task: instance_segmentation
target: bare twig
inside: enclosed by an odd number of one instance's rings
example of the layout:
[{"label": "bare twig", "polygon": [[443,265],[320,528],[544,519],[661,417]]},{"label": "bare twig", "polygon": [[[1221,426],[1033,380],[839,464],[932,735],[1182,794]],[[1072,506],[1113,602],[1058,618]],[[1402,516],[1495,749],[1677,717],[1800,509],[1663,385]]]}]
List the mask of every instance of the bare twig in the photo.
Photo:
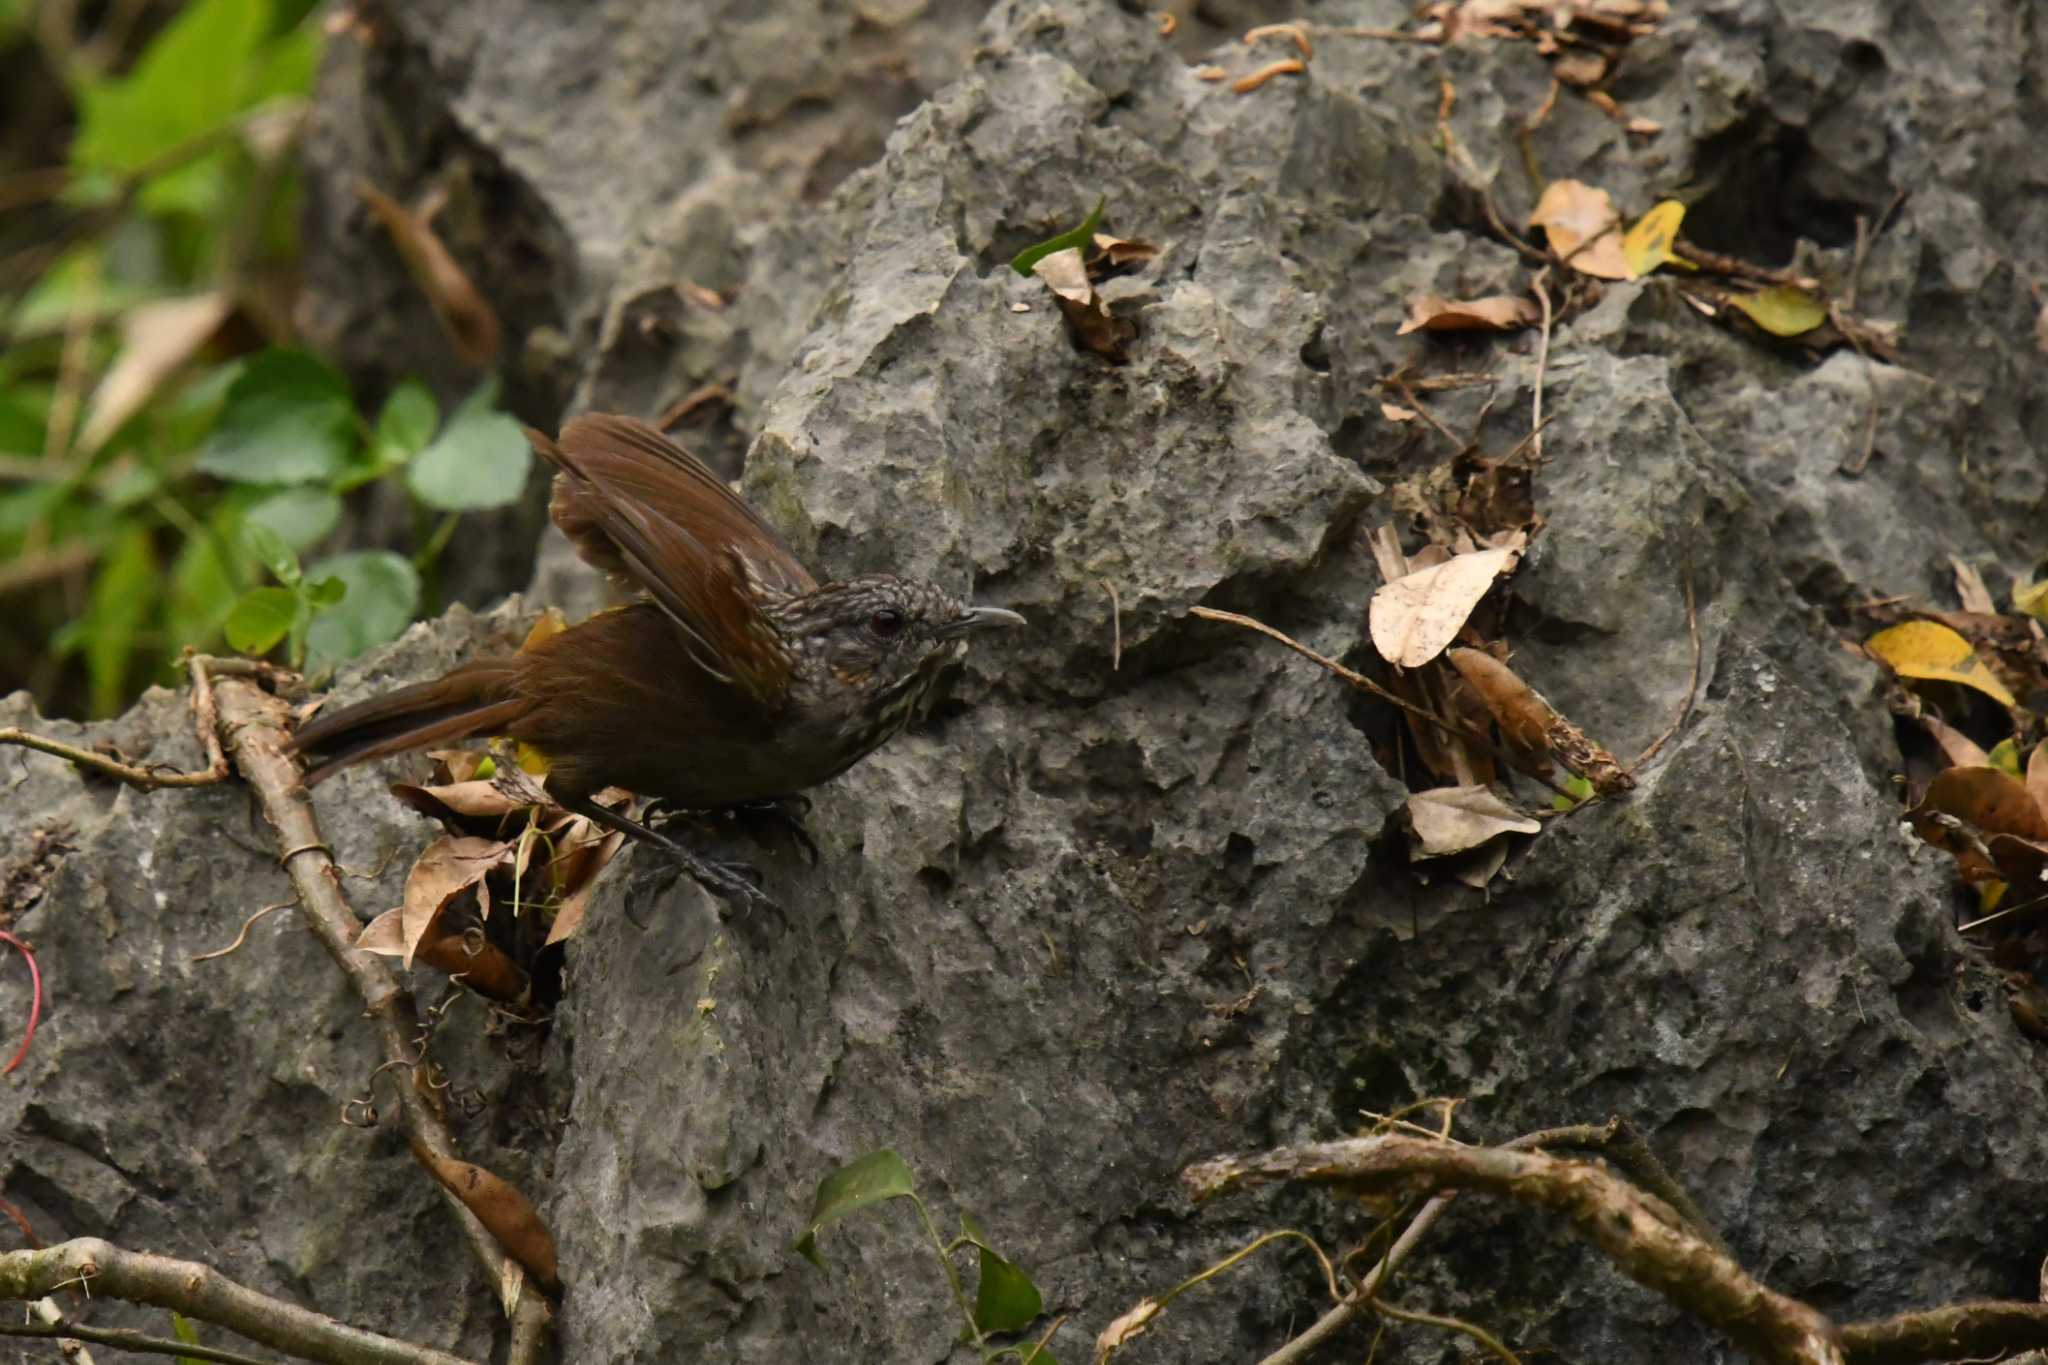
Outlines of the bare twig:
[{"label": "bare twig", "polygon": [[1904,1365],[1925,1360],[1999,1359],[2004,1353],[2048,1347],[2048,1304],[2014,1302],[1975,1302],[1898,1315],[1887,1319],[1844,1325],[1839,1334],[1843,1352],[1851,1365]]},{"label": "bare twig", "polygon": [[1546,285],[1549,268],[1547,265],[1535,275],[1530,285],[1537,298],[1541,309],[1541,329],[1533,383],[1532,418],[1530,445],[1532,462],[1540,465],[1543,455],[1541,435],[1545,424],[1543,409],[1544,383],[1548,362],[1553,320],[1552,308]]},{"label": "bare twig", "polygon": [[220,743],[217,707],[211,680],[213,675],[257,673],[261,666],[251,661],[216,659],[195,655],[186,661],[193,684],[192,702],[196,731],[208,760],[208,767],[195,773],[164,772],[161,765],[140,765],[125,763],[102,754],[39,736],[15,727],[0,727],[0,745],[15,744],[65,759],[144,791],[214,785],[227,779],[230,769]]},{"label": "bare twig", "polygon": [[1120,670],[1121,646],[1121,608],[1119,594],[1113,582],[1106,578],[1099,580],[1109,596],[1112,612],[1113,634],[1112,647],[1112,671]]},{"label": "bare twig", "polygon": [[[126,1250],[96,1238],[79,1238],[42,1250],[17,1251],[0,1255],[0,1298],[33,1300],[83,1280],[97,1294],[170,1309],[193,1318],[223,1326],[251,1340],[306,1359],[340,1365],[470,1365],[461,1357],[349,1326],[330,1317],[247,1288],[206,1265]],[[54,1332],[33,1334],[95,1339],[77,1323],[67,1323]],[[240,1361],[249,1357],[214,1357]]]},{"label": "bare twig", "polygon": [[1374,1312],[1388,1318],[1433,1326],[1468,1336],[1510,1365],[1521,1365],[1520,1358],[1489,1332],[1475,1324],[1459,1319],[1400,1307],[1375,1299],[1369,1304]]},{"label": "bare twig", "polygon": [[1685,723],[1695,702],[1702,666],[1702,643],[1698,623],[1694,588],[1689,570],[1683,580],[1688,629],[1692,648],[1692,668],[1686,696],[1677,715],[1668,727],[1657,737],[1628,766],[1632,771],[1651,760]]},{"label": "bare twig", "polygon": [[1343,1183],[1348,1190],[1401,1189],[1424,1177],[1444,1187],[1483,1189],[1563,1213],[1625,1273],[1726,1333],[1735,1342],[1767,1360],[1792,1365],[1843,1365],[1833,1323],[1808,1305],[1771,1291],[1690,1229],[1677,1211],[1594,1164],[1501,1148],[1466,1147],[1437,1140],[1389,1134],[1280,1149],[1244,1158],[1221,1158],[1188,1168],[1182,1182],[1199,1198],[1242,1186],[1284,1179]]},{"label": "bare twig", "polygon": [[[221,717],[228,728],[237,768],[256,793],[274,831],[306,921],[353,984],[375,1026],[385,1061],[415,1076],[415,1083],[399,1085],[401,1122],[413,1145],[437,1158],[460,1160],[435,1092],[417,1079],[425,1071],[412,1045],[420,1026],[411,1002],[380,958],[353,946],[360,924],[343,897],[334,861],[321,839],[296,762],[284,752],[286,708],[283,702],[246,683],[228,682],[221,688]],[[512,1325],[513,1350],[507,1365],[529,1365],[538,1360],[553,1312],[546,1299],[529,1284],[527,1275],[469,1209],[444,1186],[444,1196],[475,1257],[483,1267]]]},{"label": "bare twig", "polygon": [[203,1345],[188,1344],[173,1338],[153,1337],[132,1329],[103,1328],[64,1319],[60,1311],[55,1320],[31,1325],[0,1324],[0,1337],[56,1340],[61,1343],[76,1341],[88,1341],[138,1353],[176,1355],[181,1359],[220,1362],[224,1365],[273,1365],[265,1358]]},{"label": "bare twig", "polygon": [[1266,635],[1316,663],[1351,685],[1414,715],[1441,730],[1483,747],[1503,762],[1548,787],[1559,795],[1572,795],[1553,779],[1528,770],[1512,754],[1477,731],[1461,725],[1402,698],[1369,679],[1294,640],[1283,633],[1251,617],[1196,605],[1188,609],[1190,614],[1206,619],[1229,623]]},{"label": "bare twig", "polygon": [[238,950],[245,942],[251,928],[259,921],[271,913],[294,905],[296,901],[287,901],[263,907],[249,916],[231,944],[224,948],[192,956],[189,960],[196,963],[224,957]]}]

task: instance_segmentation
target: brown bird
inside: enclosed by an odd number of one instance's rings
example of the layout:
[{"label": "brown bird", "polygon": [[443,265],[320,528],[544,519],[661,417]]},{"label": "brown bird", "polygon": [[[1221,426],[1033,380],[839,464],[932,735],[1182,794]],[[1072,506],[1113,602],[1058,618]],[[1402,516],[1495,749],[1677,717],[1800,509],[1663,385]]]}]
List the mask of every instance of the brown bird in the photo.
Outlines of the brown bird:
[{"label": "brown bird", "polygon": [[446,674],[317,718],[297,732],[292,747],[319,759],[305,777],[309,785],[357,762],[477,735],[508,735],[548,759],[547,793],[565,809],[660,846],[708,888],[729,896],[760,898],[739,868],[706,859],[591,798],[610,785],[684,809],[713,810],[777,801],[834,778],[902,730],[978,629],[1024,623],[1014,611],[967,605],[935,584],[879,574],[819,585],[775,530],[697,458],[642,421],[592,414],[569,421],[557,441],[528,428],[534,451],[557,470],[550,515],[582,557],[639,597],[512,655],[477,659]]}]

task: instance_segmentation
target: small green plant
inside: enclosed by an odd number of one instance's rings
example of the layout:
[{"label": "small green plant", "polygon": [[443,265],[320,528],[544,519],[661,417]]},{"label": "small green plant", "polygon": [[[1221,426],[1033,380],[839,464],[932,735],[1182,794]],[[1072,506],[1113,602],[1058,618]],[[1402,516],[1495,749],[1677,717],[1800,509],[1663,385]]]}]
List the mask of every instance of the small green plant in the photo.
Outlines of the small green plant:
[{"label": "small green plant", "polygon": [[[1020,1332],[1038,1318],[1043,1310],[1041,1292],[1026,1274],[992,1248],[977,1219],[962,1211],[960,1235],[948,1241],[941,1238],[903,1160],[891,1150],[872,1151],[828,1175],[818,1186],[812,1215],[794,1248],[822,1270],[826,1265],[815,1244],[819,1231],[852,1213],[895,1199],[907,1199],[914,1208],[965,1323],[964,1337],[974,1343],[984,1364],[1013,1358],[1022,1365],[1058,1365],[1045,1343],[1053,1333],[1049,1330],[1036,1342],[993,1346],[990,1336]],[[972,1247],[979,1263],[975,1299],[970,1303],[954,1257]]]}]

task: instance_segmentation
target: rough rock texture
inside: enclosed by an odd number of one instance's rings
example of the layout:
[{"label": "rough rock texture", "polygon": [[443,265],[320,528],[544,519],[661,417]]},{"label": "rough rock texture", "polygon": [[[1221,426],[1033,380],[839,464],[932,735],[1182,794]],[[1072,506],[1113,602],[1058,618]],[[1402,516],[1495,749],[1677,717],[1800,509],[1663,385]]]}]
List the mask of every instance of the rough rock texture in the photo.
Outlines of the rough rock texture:
[{"label": "rough rock texture", "polygon": [[[999,4],[966,56],[964,6],[857,6],[854,18],[670,8],[407,7],[388,48],[336,59],[350,121],[448,128],[546,228],[524,277],[480,271],[548,319],[516,362],[541,392],[650,413],[712,377],[731,381],[749,491],[826,575],[898,565],[1027,613],[1033,630],[984,643],[931,721],[815,796],[820,865],[747,845],[788,914],[732,920],[641,852],[620,860],[567,960],[567,994],[546,1042],[444,1024],[446,1062],[482,1099],[465,1139],[536,1193],[563,1246],[566,1361],[964,1360],[942,1279],[897,1207],[828,1231],[824,1274],[787,1252],[824,1173],[877,1146],[902,1152],[943,1227],[966,1209],[1044,1286],[1068,1361],[1114,1316],[1273,1225],[1357,1236],[1364,1214],[1286,1190],[1191,1208],[1173,1176],[1197,1157],[1337,1133],[1425,1095],[1467,1096],[1460,1133],[1485,1138],[1621,1113],[1636,1121],[1751,1269],[1844,1319],[1970,1296],[2033,1296],[2048,1172],[2048,1093],[1988,971],[1955,936],[1948,869],[1900,838],[1880,677],[1836,645],[1862,594],[1939,592],[1950,553],[1976,561],[1998,591],[2043,548],[2045,431],[2029,283],[2048,274],[2041,122],[2048,38],[2026,6],[1872,0],[1691,5],[1633,51],[1614,94],[1667,131],[1643,140],[1569,95],[1532,139],[1543,174],[1598,182],[1631,207],[1678,194],[1708,247],[1845,271],[1858,217],[1885,221],[1860,275],[1859,307],[1908,329],[1899,365],[1764,346],[1709,325],[1659,283],[1617,285],[1554,336],[1546,381],[1545,533],[1515,583],[1517,667],[1625,758],[1670,725],[1693,670],[1683,584],[1699,601],[1701,697],[1630,798],[1555,823],[1486,895],[1414,880],[1385,830],[1403,792],[1359,731],[1374,711],[1294,655],[1184,613],[1199,602],[1245,610],[1358,662],[1382,487],[1444,458],[1433,434],[1385,421],[1374,385],[1399,366],[1492,374],[1492,386],[1429,395],[1437,416],[1501,453],[1528,432],[1534,340],[1394,337],[1410,294],[1486,294],[1527,278],[1435,150],[1440,74],[1458,91],[1450,125],[1511,221],[1531,202],[1510,127],[1542,103],[1549,74],[1525,47],[1422,48],[1321,35],[1307,73],[1242,97],[1198,79],[1146,15],[1077,0]],[[0,860],[59,817],[77,846],[22,929],[39,942],[60,1006],[22,1078],[0,1090],[8,1194],[58,1229],[179,1251],[353,1319],[482,1353],[498,1330],[447,1225],[394,1141],[332,1125],[370,1065],[367,1034],[320,955],[278,916],[235,958],[188,968],[283,883],[236,792],[142,798],[86,785],[46,758],[7,794]],[[1400,1291],[1561,1360],[1733,1359],[1733,1352],[1533,1214],[1465,1198]],[[1141,330],[1123,367],[1075,352],[1012,251],[1069,223],[1102,193],[1112,229],[1165,247],[1112,293]],[[1181,1298],[1130,1359],[1255,1360],[1318,1312],[1313,1274],[1275,1256]],[[363,866],[426,835],[379,792],[389,773],[349,773],[321,796],[342,859]],[[347,694],[439,667],[505,620],[428,626],[344,676]],[[816,76],[887,38],[908,75],[879,93]],[[789,140],[815,159],[770,157],[733,109],[800,109]],[[1381,1359],[1456,1359],[1451,1338],[1404,1327]],[[184,729],[172,701],[155,696],[108,735]],[[341,137],[319,144],[330,195],[369,155]],[[1327,6],[1317,22],[1393,24],[1400,6]],[[736,292],[717,314],[676,302],[685,280]],[[1860,447],[1876,393],[1875,454],[1860,479],[1836,472]],[[357,898],[365,914],[393,904],[403,861]],[[361,234],[333,197],[315,208],[336,235]],[[1209,55],[1237,72],[1260,58],[1233,41]],[[23,990],[0,974],[0,1019],[18,1018]],[[1123,604],[1117,669],[1107,579]],[[337,319],[368,301],[330,287]]]}]

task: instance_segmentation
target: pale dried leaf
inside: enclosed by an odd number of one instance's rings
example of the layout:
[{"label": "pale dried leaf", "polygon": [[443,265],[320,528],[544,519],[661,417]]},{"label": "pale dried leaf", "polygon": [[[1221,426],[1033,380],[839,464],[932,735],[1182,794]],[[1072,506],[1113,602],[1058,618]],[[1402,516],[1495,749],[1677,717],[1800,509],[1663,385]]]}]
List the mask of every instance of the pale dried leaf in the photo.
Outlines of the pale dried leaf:
[{"label": "pale dried leaf", "polygon": [[1964,610],[1989,615],[1998,615],[1993,598],[1984,580],[1975,568],[1951,555],[1950,562],[1960,603]]},{"label": "pale dried leaf", "polygon": [[1048,285],[1056,295],[1079,304],[1088,304],[1094,296],[1094,289],[1088,278],[1081,250],[1077,247],[1054,252],[1042,258],[1033,265],[1033,273]]},{"label": "pale dried leaf", "polygon": [[141,304],[127,312],[122,321],[122,343],[111,368],[93,393],[77,442],[81,455],[96,452],[121,426],[147,403],[163,382],[186,362],[214,335],[231,310],[231,300],[222,290]]},{"label": "pale dried leaf", "polygon": [[356,949],[384,956],[406,956],[402,925],[402,908],[395,908],[380,914],[360,930],[353,945]]},{"label": "pale dried leaf", "polygon": [[423,1166],[470,1210],[510,1255],[546,1289],[558,1285],[556,1248],[551,1234],[530,1201],[518,1189],[486,1169],[450,1157],[433,1155],[416,1143],[413,1153]]},{"label": "pale dried leaf", "polygon": [[550,945],[567,940],[577,933],[588,909],[588,904],[598,882],[600,873],[622,846],[625,835],[613,830],[598,846],[591,866],[583,872],[581,884],[565,896],[558,907],[546,941]]},{"label": "pale dried leaf", "polygon": [[1544,228],[1551,248],[1575,271],[1600,278],[1626,280],[1632,276],[1622,248],[1619,214],[1607,192],[1571,178],[1550,182],[1528,219],[1528,226]]},{"label": "pale dried leaf", "polygon": [[1151,260],[1158,255],[1160,248],[1151,242],[1134,239],[1119,239],[1107,234],[1097,233],[1093,235],[1094,245],[1107,259],[1111,265],[1120,267],[1127,264]]},{"label": "pale dried leaf", "polygon": [[1384,419],[1391,423],[1403,423],[1419,420],[1419,412],[1396,404],[1382,401],[1379,407]]},{"label": "pale dried leaf", "polygon": [[1405,805],[1415,837],[1415,857],[1422,858],[1442,857],[1475,848],[1504,833],[1538,833],[1542,823],[1515,809],[1483,785],[1431,789],[1411,794]]},{"label": "pale dried leaf", "polygon": [[1098,1362],[1106,1361],[1110,1355],[1143,1333],[1148,1325],[1161,1311],[1161,1306],[1157,1300],[1149,1297],[1142,1300],[1134,1307],[1111,1322],[1099,1335],[1096,1344],[1096,1358]]},{"label": "pale dried leaf", "polygon": [[1512,565],[1518,555],[1515,550],[1495,549],[1456,556],[1442,565],[1414,572],[1386,584],[1375,592],[1369,608],[1369,629],[1375,646],[1385,660],[1405,668],[1420,667],[1448,646],[1498,576]]}]

